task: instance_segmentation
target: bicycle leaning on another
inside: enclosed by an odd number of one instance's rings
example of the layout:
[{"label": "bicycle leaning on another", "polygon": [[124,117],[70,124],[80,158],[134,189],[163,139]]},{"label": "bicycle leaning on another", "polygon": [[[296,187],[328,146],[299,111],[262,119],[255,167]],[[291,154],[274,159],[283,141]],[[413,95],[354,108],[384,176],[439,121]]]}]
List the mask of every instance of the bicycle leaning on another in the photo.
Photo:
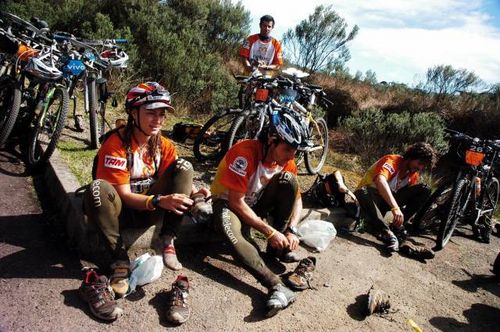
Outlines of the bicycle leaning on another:
[{"label": "bicycle leaning on another", "polygon": [[435,250],[443,249],[449,241],[458,223],[470,224],[475,237],[482,242],[489,243],[492,229],[493,217],[498,201],[500,189],[498,178],[500,169],[499,162],[500,140],[485,140],[474,138],[453,130],[448,129],[444,130],[449,134],[449,150],[445,157],[454,167],[452,176],[442,178],[438,183],[437,188],[415,217],[413,221],[414,230],[421,231],[434,227],[438,228]]}]

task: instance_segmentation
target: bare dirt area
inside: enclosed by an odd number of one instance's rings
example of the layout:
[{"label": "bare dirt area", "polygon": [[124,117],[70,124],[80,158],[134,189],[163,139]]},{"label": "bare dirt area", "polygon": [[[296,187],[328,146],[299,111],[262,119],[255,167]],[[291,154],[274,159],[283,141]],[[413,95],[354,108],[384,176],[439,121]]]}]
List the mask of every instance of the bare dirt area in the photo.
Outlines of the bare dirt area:
[{"label": "bare dirt area", "polygon": [[[2,188],[0,199],[0,331],[135,331],[139,330],[158,331],[172,328],[181,331],[361,331],[410,331],[406,320],[411,319],[425,331],[495,331],[500,325],[500,283],[489,270],[500,249],[500,239],[493,236],[491,244],[483,244],[470,239],[471,232],[468,227],[461,228],[444,250],[437,253],[434,259],[422,262],[396,254],[389,256],[384,252],[381,242],[369,234],[340,232],[323,253],[312,253],[301,247],[299,251],[302,256],[312,255],[318,258],[311,289],[298,293],[296,302],[272,318],[265,318],[266,289],[258,284],[230,255],[227,246],[217,242],[178,246],[178,255],[191,284],[190,296],[191,318],[183,325],[175,327],[165,321],[166,291],[179,273],[165,269],[160,280],[143,287],[129,297],[118,301],[125,314],[115,322],[107,323],[93,318],[85,303],[79,299],[77,290],[81,282],[81,263],[76,254],[64,245],[64,239],[58,236],[50,220],[50,214],[44,213],[39,202],[43,195],[43,184],[31,181],[18,157],[10,152],[0,151],[0,181]],[[372,285],[389,293],[392,306],[388,314],[365,316],[366,294]],[[194,165],[199,172],[196,176],[197,183],[208,182],[213,174],[213,165]],[[269,261],[270,266],[278,274],[293,270],[296,265]],[[429,245],[433,245],[433,235],[426,235],[415,240]],[[314,178],[302,176],[299,181],[310,183]]]}]

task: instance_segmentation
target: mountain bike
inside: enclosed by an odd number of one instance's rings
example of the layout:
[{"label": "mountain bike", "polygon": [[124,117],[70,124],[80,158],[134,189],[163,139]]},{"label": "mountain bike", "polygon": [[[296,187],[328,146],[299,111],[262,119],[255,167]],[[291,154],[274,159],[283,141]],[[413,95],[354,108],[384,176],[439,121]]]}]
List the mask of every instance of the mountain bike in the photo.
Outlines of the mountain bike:
[{"label": "mountain bike", "polygon": [[218,161],[224,156],[228,149],[228,140],[231,128],[234,122],[242,112],[242,109],[236,108],[227,108],[218,112],[208,120],[200,130],[194,141],[193,150],[194,155],[198,161]]},{"label": "mountain bike", "polygon": [[492,218],[498,201],[500,189],[498,178],[498,154],[500,150],[500,141],[483,140],[471,137],[453,130],[446,129],[447,133],[451,135],[447,157],[451,157],[456,168],[452,182],[446,179],[441,182],[438,187],[414,218],[414,227],[421,230],[438,224],[438,231],[436,243],[436,250],[442,249],[449,241],[458,223],[466,223],[471,225],[475,237],[484,242],[488,243],[491,232]]}]

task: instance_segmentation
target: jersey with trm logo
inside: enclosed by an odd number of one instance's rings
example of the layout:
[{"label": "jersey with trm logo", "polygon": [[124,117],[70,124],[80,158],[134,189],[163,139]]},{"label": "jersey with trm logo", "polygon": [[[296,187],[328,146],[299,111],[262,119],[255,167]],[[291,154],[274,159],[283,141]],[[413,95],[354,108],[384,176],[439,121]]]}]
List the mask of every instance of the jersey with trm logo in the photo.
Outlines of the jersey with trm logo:
[{"label": "jersey with trm logo", "polygon": [[403,158],[401,155],[385,155],[373,164],[367,171],[356,188],[359,189],[366,186],[375,186],[374,181],[376,176],[383,175],[387,180],[391,191],[395,192],[401,188],[408,185],[413,185],[417,183],[419,178],[418,172],[408,175],[402,179],[397,180]]},{"label": "jersey with trm logo", "polygon": [[272,177],[276,174],[287,171],[297,176],[297,167],[292,159],[283,166],[274,166],[263,163],[263,144],[257,140],[244,140],[231,147],[219,164],[214,180],[211,186],[211,192],[213,197],[227,199],[229,190],[241,193],[245,193],[245,201],[250,207],[256,203],[262,192]]},{"label": "jersey with trm logo", "polygon": [[160,147],[154,159],[150,157],[145,148],[140,148],[133,138],[132,141],[131,149],[132,157],[132,166],[130,170],[127,164],[127,152],[122,140],[117,132],[105,140],[98,152],[98,159],[96,173],[96,178],[105,180],[114,185],[128,184],[135,181],[148,179],[153,177],[155,173],[159,176],[178,158],[174,144],[168,139],[161,137]]}]

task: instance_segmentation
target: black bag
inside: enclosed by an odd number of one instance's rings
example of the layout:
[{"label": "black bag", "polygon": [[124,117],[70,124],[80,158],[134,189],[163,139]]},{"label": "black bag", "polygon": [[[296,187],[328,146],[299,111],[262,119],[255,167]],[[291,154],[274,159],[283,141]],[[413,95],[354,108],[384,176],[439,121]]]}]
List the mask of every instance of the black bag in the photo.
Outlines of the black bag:
[{"label": "black bag", "polygon": [[319,174],[315,181],[311,187],[304,195],[311,201],[318,204],[322,207],[326,207],[330,208],[335,207],[345,207],[346,203],[346,194],[339,191],[339,185],[334,173],[326,175]]}]

